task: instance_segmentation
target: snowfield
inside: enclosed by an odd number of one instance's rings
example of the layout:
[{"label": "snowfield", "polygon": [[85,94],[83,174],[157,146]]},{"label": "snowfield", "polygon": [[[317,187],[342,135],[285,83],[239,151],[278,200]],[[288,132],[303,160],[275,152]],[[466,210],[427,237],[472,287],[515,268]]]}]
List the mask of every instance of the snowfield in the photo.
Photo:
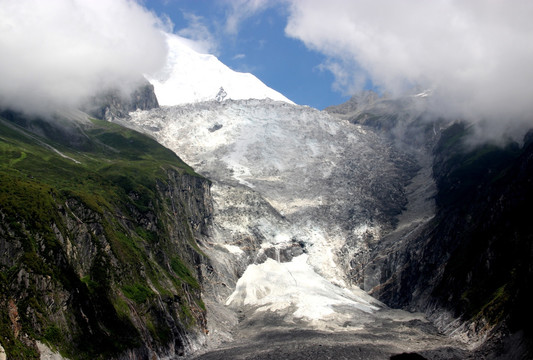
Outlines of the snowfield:
[{"label": "snowfield", "polygon": [[262,99],[269,98],[275,100],[284,101],[288,103],[293,103],[280,93],[268,87],[256,77],[249,73],[242,73],[234,71],[218,60],[215,56],[208,54],[202,54],[196,51],[191,47],[190,40],[171,34],[166,34],[169,53],[165,67],[158,73],[153,76],[147,76],[148,80],[154,85],[154,89],[160,105],[174,105],[214,100],[219,93],[221,86],[226,94],[221,98],[232,99],[247,99],[251,98]]}]

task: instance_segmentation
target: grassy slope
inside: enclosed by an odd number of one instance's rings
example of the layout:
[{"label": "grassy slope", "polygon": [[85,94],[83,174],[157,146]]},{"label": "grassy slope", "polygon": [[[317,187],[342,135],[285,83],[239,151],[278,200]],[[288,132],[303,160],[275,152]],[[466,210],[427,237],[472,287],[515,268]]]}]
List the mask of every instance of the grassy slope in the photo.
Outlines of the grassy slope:
[{"label": "grassy slope", "polygon": [[[119,213],[133,224],[138,214],[164,212],[164,201],[155,191],[157,181],[166,182],[169,168],[181,174],[198,176],[172,152],[146,136],[111,123],[95,120],[90,125],[74,126],[65,133],[59,128],[39,120],[30,121],[13,114],[0,117],[0,211],[2,215],[5,240],[22,243],[22,250],[16,259],[11,259],[13,266],[0,268],[0,300],[1,307],[0,340],[10,358],[33,358],[37,355],[31,345],[14,336],[5,306],[10,299],[17,298],[22,332],[48,343],[72,357],[87,358],[103,357],[139,345],[140,337],[129,318],[132,306],[146,314],[143,318],[152,337],[163,343],[168,339],[170,329],[147,309],[156,292],[162,295],[187,297],[184,291],[197,289],[199,285],[177,249],[171,246],[166,232],[168,219],[159,217],[156,231],[137,226],[133,231],[111,215]],[[58,210],[68,199],[74,199],[99,217],[107,240],[122,272],[120,282],[111,265],[109,255],[99,248],[89,274],[80,278],[70,263],[51,226],[55,225],[64,237],[72,236]],[[14,289],[14,279],[22,268],[31,274],[52,278],[55,287],[79,293],[71,299],[73,307],[79,307],[83,313],[71,313],[74,323],[81,324],[83,315],[89,317],[88,324],[75,330],[71,340],[63,324],[55,324],[39,290],[31,283],[29,289]],[[194,324],[192,313],[203,305],[197,295],[198,306],[182,301],[180,317],[184,324]],[[149,254],[155,247],[168,252],[173,266],[153,259]],[[191,232],[184,231],[189,237],[187,241],[194,242]],[[168,289],[168,279],[174,288]],[[24,128],[33,128],[33,134]],[[94,239],[97,248],[102,245]]]}]

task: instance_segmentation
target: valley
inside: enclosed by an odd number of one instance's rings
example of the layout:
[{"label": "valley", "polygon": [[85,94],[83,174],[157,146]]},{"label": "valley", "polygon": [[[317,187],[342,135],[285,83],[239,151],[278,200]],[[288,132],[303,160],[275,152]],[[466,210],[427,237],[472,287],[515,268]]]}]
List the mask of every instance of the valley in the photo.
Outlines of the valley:
[{"label": "valley", "polygon": [[[213,38],[189,39],[169,30],[174,26],[168,16],[145,9],[143,3],[118,0],[109,3],[130,17],[112,16],[98,1],[94,10],[110,22],[88,47],[96,52],[64,51],[64,31],[57,31],[57,48],[41,50],[50,57],[27,56],[14,40],[2,43],[14,56],[0,95],[0,360],[15,360],[336,359],[529,359],[533,357],[533,313],[530,302],[533,291],[533,224],[529,216],[533,196],[533,132],[528,112],[512,104],[527,107],[527,95],[510,91],[496,99],[497,86],[472,98],[468,86],[454,94],[457,76],[447,90],[407,81],[401,93],[379,88],[355,92],[349,101],[320,110],[297,104],[250,73],[237,72],[206,52]],[[124,26],[118,19],[128,20],[134,35],[115,39],[111,25]],[[337,87],[344,61],[320,64],[335,74]],[[28,13],[16,1],[0,14]],[[78,2],[80,18],[85,20],[89,2]],[[70,61],[55,62],[55,54],[73,55]],[[190,14],[186,18],[202,31],[200,19]],[[247,59],[245,53],[232,55],[231,62]],[[88,40],[87,25],[81,28],[82,39]],[[85,48],[73,35],[71,42]],[[27,26],[37,21],[15,22]]]},{"label": "valley", "polygon": [[[205,340],[214,350],[198,358],[269,358],[281,352],[288,359],[305,358],[320,348],[325,356],[344,355],[378,359],[405,352],[422,351],[431,359],[465,357],[467,345],[449,338],[427,321],[424,314],[393,310],[360,290],[359,286],[371,289],[379,280],[367,269],[359,282],[357,277],[375,247],[387,236],[407,237],[434,216],[433,196],[435,187],[427,173],[430,162],[421,149],[414,146],[408,147],[373,130],[313,109],[269,100],[227,100],[160,108],[132,113],[121,124],[146,132],[177,153],[197,171],[213,181],[212,192],[214,203],[213,230],[207,243],[200,244],[211,260],[213,271],[203,285],[208,313],[217,314],[214,320],[208,320],[210,334]],[[416,115],[404,120],[414,122]],[[411,183],[418,191],[409,191]]]}]

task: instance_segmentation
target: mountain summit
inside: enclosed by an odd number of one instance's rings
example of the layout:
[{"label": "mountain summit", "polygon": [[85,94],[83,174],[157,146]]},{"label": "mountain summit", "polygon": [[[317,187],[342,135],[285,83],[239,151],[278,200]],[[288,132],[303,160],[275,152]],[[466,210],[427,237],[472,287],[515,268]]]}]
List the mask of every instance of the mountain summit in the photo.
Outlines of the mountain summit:
[{"label": "mountain summit", "polygon": [[199,53],[191,47],[190,40],[171,34],[167,34],[167,42],[169,49],[169,53],[166,65],[161,71],[152,78],[147,78],[154,86],[160,105],[178,105],[213,100],[217,97],[219,91],[222,87],[228,95],[224,98],[237,100],[244,99],[264,99],[268,98],[293,104],[293,102],[280,93],[268,87],[256,77],[249,73],[243,73],[234,71],[221,62],[213,55]]}]

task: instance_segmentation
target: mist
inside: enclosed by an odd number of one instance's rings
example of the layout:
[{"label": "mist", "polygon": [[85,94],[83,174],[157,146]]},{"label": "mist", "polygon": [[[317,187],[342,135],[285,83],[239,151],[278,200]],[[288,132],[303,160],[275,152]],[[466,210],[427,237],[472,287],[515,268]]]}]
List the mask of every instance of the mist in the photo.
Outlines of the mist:
[{"label": "mist", "polygon": [[77,108],[99,91],[112,88],[126,94],[137,86],[143,75],[153,73],[160,69],[166,61],[167,49],[162,31],[164,24],[153,14],[132,0],[0,0],[0,108],[8,108],[34,115],[45,115],[62,108]]},{"label": "mist", "polygon": [[409,0],[397,1],[375,0],[333,0],[326,2],[319,0],[290,0],[286,35],[301,40],[309,48],[324,54],[329,58],[322,66],[335,75],[334,88],[346,94],[353,94],[361,90],[371,82],[376,88],[393,96],[404,96],[417,90],[432,90],[432,96],[428,98],[429,109],[437,116],[467,120],[474,124],[478,136],[489,140],[503,137],[520,138],[527,129],[533,127],[533,20],[533,1],[475,0]]}]

